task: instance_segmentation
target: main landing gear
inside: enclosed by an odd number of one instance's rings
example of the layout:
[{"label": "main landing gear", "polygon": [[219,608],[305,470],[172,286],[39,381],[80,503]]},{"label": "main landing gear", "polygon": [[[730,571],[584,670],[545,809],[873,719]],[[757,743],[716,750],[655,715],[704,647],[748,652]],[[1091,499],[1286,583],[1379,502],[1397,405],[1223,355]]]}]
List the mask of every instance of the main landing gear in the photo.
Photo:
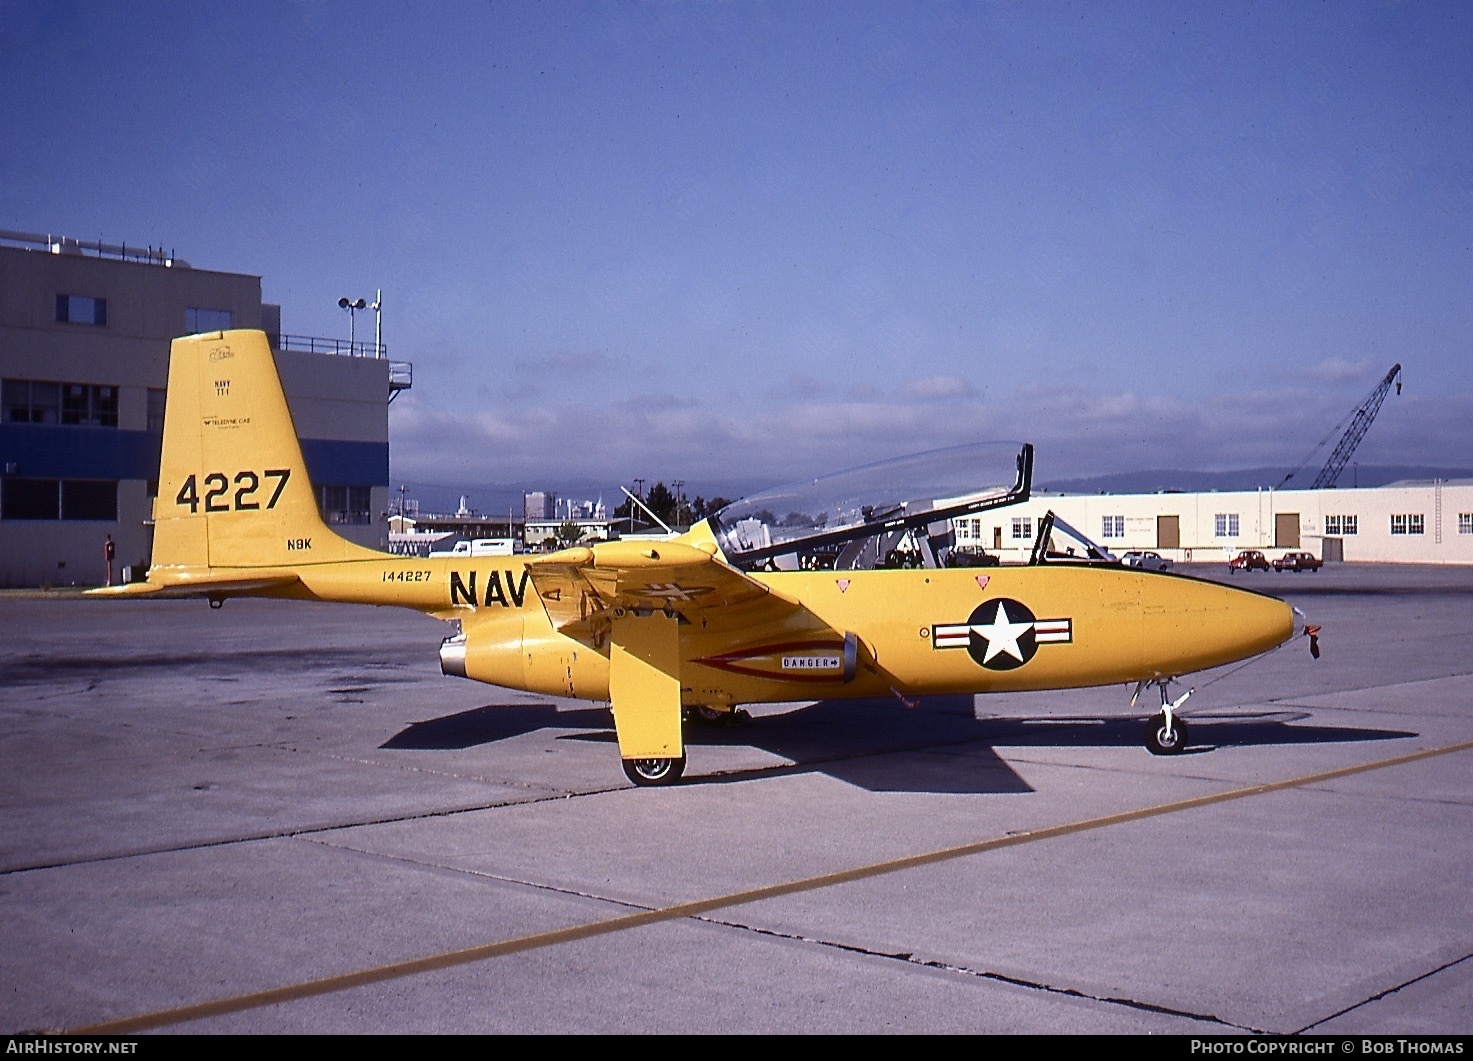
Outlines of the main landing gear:
[{"label": "main landing gear", "polygon": [[631,782],[639,786],[657,786],[674,784],[682,777],[686,762],[684,755],[677,758],[658,758],[626,759],[622,760],[624,771]]},{"label": "main landing gear", "polygon": [[[687,759],[682,756],[677,758],[638,758],[622,760],[624,773],[637,786],[657,786],[674,784],[682,778]],[[682,709],[682,719],[685,723],[703,726],[729,726],[749,723],[752,719],[748,712],[739,708],[718,708],[706,705],[688,705]]]},{"label": "main landing gear", "polygon": [[[1161,712],[1146,721],[1143,732],[1144,743],[1147,750],[1156,755],[1172,755],[1181,753],[1187,745],[1188,730],[1184,721],[1175,714],[1195,690],[1189,689],[1174,701],[1169,699],[1168,689],[1171,679],[1154,679],[1151,683],[1159,688],[1162,707]],[[1146,683],[1142,682],[1138,686],[1132,700],[1133,704]]]},{"label": "main landing gear", "polygon": [[746,710],[739,708],[719,708],[706,705],[694,705],[683,708],[683,721],[705,726],[733,725],[749,723],[752,717]]}]

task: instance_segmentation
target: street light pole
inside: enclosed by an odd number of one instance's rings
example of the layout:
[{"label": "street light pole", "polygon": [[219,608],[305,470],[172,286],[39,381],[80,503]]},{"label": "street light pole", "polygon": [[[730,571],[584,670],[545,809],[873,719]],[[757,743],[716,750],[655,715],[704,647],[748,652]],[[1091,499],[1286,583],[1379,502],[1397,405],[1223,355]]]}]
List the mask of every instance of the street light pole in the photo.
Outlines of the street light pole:
[{"label": "street light pole", "polygon": [[[631,502],[629,505],[629,517],[630,533],[634,533],[636,514],[636,505]],[[636,494],[642,501],[642,491],[645,480],[637,477],[634,481],[636,485]]]},{"label": "street light pole", "polygon": [[363,297],[353,301],[346,297],[338,299],[338,305],[350,313],[350,346],[349,355],[354,357],[356,343],[355,320],[356,310],[366,308],[367,304]]},{"label": "street light pole", "polygon": [[375,312],[375,357],[381,359],[384,355],[382,341],[381,318],[382,296],[381,288],[376,293],[376,299],[370,306]]}]

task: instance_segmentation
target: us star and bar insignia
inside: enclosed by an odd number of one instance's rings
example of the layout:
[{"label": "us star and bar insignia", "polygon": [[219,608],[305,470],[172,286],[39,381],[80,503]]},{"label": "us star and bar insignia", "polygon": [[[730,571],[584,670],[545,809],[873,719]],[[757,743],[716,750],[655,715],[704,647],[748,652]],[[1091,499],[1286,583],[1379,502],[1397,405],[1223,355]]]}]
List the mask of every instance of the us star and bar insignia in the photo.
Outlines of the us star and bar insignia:
[{"label": "us star and bar insignia", "polygon": [[934,624],[931,632],[934,649],[965,648],[980,666],[993,670],[1008,670],[1023,666],[1035,655],[1040,644],[1072,643],[1072,618],[1038,619],[1027,606],[1012,598],[993,598],[978,605],[965,624]]}]

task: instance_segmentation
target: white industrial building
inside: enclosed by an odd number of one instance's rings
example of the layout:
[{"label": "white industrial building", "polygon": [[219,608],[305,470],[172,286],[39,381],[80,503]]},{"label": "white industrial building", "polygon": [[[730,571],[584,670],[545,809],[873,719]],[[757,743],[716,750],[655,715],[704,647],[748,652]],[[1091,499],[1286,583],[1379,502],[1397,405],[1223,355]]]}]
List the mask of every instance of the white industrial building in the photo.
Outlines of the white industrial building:
[{"label": "white industrial building", "polygon": [[1039,520],[1050,511],[1117,555],[1130,550],[1153,550],[1176,562],[1225,562],[1244,549],[1262,549],[1270,560],[1288,550],[1306,550],[1330,562],[1449,563],[1473,564],[1473,480],[1412,481],[1374,488],[1132,494],[1038,494],[1018,506],[955,521],[956,546],[980,548],[1008,562],[1025,562],[1033,548]]}]

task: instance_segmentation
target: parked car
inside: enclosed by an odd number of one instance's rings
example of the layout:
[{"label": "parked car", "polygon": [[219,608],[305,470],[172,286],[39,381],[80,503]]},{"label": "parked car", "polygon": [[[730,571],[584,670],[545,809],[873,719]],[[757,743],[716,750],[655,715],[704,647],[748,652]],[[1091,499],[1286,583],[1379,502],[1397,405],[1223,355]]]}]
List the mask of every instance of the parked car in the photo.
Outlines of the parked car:
[{"label": "parked car", "polygon": [[1291,551],[1272,561],[1272,565],[1275,571],[1318,571],[1324,562],[1310,553],[1301,551]]},{"label": "parked car", "polygon": [[964,546],[950,550],[945,559],[945,565],[949,567],[982,567],[999,566],[1000,558],[978,547]]},{"label": "parked car", "polygon": [[1229,561],[1229,569],[1231,573],[1240,570],[1248,571],[1255,570],[1269,571],[1272,566],[1264,554],[1257,550],[1243,550]]},{"label": "parked car", "polygon": [[1126,552],[1121,558],[1121,562],[1125,566],[1149,570],[1164,571],[1170,568],[1171,562],[1153,551],[1145,551],[1134,550]]}]

